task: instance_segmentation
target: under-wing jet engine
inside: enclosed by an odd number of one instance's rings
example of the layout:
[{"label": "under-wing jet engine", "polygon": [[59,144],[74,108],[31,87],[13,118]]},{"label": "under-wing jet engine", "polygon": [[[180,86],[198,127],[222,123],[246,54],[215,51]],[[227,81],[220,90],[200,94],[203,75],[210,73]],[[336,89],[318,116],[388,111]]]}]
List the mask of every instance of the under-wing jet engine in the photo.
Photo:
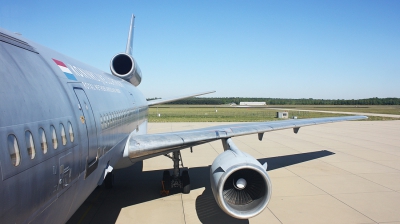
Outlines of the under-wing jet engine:
[{"label": "under-wing jet engine", "polygon": [[225,152],[219,155],[214,161],[211,167],[210,173],[211,185],[212,190],[217,203],[222,210],[233,217],[241,219],[246,219],[257,215],[263,211],[269,202],[271,195],[271,182],[266,170],[267,164],[262,165],[254,158],[248,154],[240,151],[233,143],[231,139],[223,140]]}]

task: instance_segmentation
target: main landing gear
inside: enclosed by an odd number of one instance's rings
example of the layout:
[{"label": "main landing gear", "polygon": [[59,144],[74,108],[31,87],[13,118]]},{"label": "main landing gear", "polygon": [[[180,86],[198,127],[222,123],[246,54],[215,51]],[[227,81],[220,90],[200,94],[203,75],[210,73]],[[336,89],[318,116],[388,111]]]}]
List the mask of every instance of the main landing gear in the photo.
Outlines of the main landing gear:
[{"label": "main landing gear", "polygon": [[174,166],[173,170],[173,174],[172,177],[169,170],[165,170],[163,173],[162,184],[162,189],[160,192],[162,196],[166,196],[169,195],[171,189],[173,189],[180,188],[184,194],[189,194],[190,192],[190,179],[189,175],[188,170],[183,170],[180,176],[179,160],[181,163],[181,165],[183,169],[183,165],[182,158],[180,152],[181,151],[176,151],[172,153],[172,156],[168,155],[164,155],[173,160]]}]

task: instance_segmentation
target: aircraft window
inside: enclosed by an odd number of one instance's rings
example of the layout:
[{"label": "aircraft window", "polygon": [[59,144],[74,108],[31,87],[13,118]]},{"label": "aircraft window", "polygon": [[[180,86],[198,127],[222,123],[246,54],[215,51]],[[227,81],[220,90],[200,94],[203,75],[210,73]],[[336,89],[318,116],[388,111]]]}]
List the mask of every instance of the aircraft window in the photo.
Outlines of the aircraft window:
[{"label": "aircraft window", "polygon": [[28,153],[31,159],[34,159],[36,153],[35,151],[35,147],[32,135],[30,131],[26,131],[25,134],[25,139]]},{"label": "aircraft window", "polygon": [[72,142],[74,142],[74,135],[72,126],[70,122],[68,122],[69,126],[68,124],[69,128],[69,132],[70,140]]},{"label": "aircraft window", "polygon": [[16,166],[18,166],[20,163],[20,154],[17,140],[15,136],[16,135],[10,134],[8,137],[8,147],[10,155],[11,160],[13,165]]},{"label": "aircraft window", "polygon": [[58,148],[58,142],[57,138],[56,131],[53,125],[51,125],[50,128],[51,128],[52,138],[53,148],[56,149]]},{"label": "aircraft window", "polygon": [[46,137],[45,132],[43,128],[40,128],[39,131],[40,139],[41,143],[41,147],[44,154],[48,153],[47,152],[48,147]]},{"label": "aircraft window", "polygon": [[62,144],[65,145],[66,145],[67,141],[65,130],[64,125],[61,123],[60,122],[61,136]]}]

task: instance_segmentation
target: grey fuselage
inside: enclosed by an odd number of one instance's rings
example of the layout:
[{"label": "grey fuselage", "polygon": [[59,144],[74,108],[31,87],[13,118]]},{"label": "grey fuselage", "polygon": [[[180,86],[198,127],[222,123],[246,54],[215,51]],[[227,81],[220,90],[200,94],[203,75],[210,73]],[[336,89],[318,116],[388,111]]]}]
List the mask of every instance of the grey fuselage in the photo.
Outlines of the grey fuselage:
[{"label": "grey fuselage", "polygon": [[128,136],[132,131],[138,135],[147,133],[147,121],[148,105],[145,98],[137,88],[128,82],[44,47],[0,28],[0,165],[1,169],[0,194],[0,223],[62,223],[67,221],[93,190],[104,179],[105,169],[109,166],[116,167],[121,160]]}]

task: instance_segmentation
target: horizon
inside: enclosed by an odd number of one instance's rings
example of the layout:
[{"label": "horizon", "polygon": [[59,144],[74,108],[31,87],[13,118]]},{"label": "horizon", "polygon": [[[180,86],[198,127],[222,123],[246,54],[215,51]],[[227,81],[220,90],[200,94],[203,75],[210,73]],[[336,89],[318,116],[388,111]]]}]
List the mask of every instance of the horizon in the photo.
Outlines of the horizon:
[{"label": "horizon", "polygon": [[[350,99],[335,99],[317,98],[284,98],[266,97],[210,97],[200,96],[196,96],[191,98],[248,98],[265,99],[302,99],[319,100],[357,100],[374,99],[400,99],[400,97],[372,97],[368,98]],[[163,99],[160,97],[150,97],[152,98],[146,97],[146,99]],[[188,99],[190,99],[189,97]]]},{"label": "horizon", "polygon": [[400,1],[393,0],[379,1],[366,0],[348,1],[288,1],[284,2],[256,1],[245,3],[238,1],[207,1],[197,2],[175,1],[171,2],[157,1],[143,1],[95,2],[83,2],[74,0],[66,2],[51,2],[47,0],[36,3],[17,0],[3,0],[0,10],[0,27],[15,32],[19,32],[24,37],[109,73],[109,62],[114,55],[125,50],[131,13],[136,15],[133,50],[133,54],[143,73],[143,81],[138,87],[148,99],[157,96],[167,97],[211,90],[217,90],[211,97],[219,97],[251,95],[261,97],[301,99],[313,98],[318,99],[354,99],[400,97],[398,85],[400,81]]}]

